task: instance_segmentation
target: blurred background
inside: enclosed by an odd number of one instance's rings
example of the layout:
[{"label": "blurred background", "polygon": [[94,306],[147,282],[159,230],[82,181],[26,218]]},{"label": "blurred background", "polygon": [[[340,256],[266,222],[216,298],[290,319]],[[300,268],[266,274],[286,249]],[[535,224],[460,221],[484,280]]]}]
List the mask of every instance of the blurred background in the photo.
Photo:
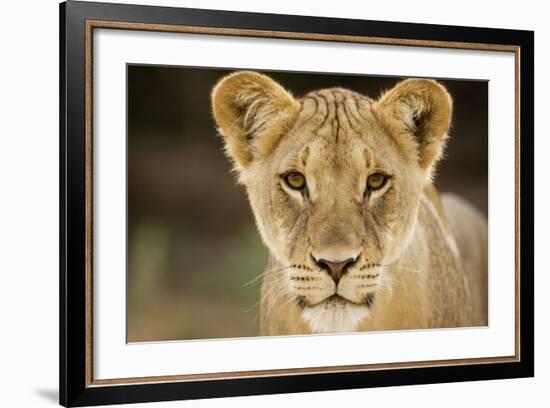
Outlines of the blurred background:
[{"label": "blurred background", "polygon": [[[236,184],[229,162],[223,154],[221,140],[217,134],[210,110],[210,92],[216,81],[233,70],[177,67],[129,65],[127,81],[128,95],[128,234],[127,341],[132,342],[256,336],[258,332],[258,305],[260,282],[245,285],[263,271],[268,253],[256,230],[244,188]],[[441,191],[451,191],[462,195],[487,215],[488,123],[488,89],[486,81],[441,80],[454,98],[454,117],[446,157],[440,164],[435,184]],[[299,97],[312,90],[338,86],[376,97],[403,78],[263,71]]]}]

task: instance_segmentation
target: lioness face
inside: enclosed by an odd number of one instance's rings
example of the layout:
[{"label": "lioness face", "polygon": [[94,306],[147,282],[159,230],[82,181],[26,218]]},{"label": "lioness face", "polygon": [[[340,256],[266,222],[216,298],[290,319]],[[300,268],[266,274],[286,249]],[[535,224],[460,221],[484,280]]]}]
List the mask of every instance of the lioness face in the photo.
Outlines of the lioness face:
[{"label": "lioness face", "polygon": [[[351,331],[365,318],[376,299],[376,292],[385,282],[387,265],[394,261],[407,244],[417,213],[421,192],[431,176],[433,164],[440,155],[450,120],[450,99],[443,87],[432,81],[405,81],[377,101],[345,89],[329,89],[311,93],[298,100],[267,77],[255,73],[243,72],[226,77],[213,91],[213,109],[221,133],[226,139],[227,152],[234,161],[241,181],[245,185],[262,238],[281,266],[279,273],[284,285],[302,311],[304,318],[314,332]],[[445,112],[440,112],[433,106],[440,98]]]}]

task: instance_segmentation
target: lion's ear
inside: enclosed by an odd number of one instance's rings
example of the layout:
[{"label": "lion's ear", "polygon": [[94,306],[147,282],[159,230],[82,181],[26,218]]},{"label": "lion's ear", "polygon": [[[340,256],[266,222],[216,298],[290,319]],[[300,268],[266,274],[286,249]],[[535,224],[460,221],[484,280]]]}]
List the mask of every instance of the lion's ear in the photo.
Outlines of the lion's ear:
[{"label": "lion's ear", "polygon": [[223,78],[217,83],[212,92],[212,108],[214,117],[220,133],[224,139],[227,153],[235,163],[237,170],[242,171],[254,160],[263,158],[272,151],[279,140],[286,132],[292,120],[299,108],[299,104],[292,95],[267,76],[258,73],[246,71],[241,71],[229,75]]},{"label": "lion's ear", "polygon": [[452,113],[452,99],[445,87],[433,80],[417,79],[409,79],[398,83],[395,87],[383,94],[373,107],[384,122],[388,129],[397,140],[398,144],[405,144],[404,148],[412,147],[420,165],[431,178],[436,162],[442,155],[448,136],[448,131],[450,126]]}]

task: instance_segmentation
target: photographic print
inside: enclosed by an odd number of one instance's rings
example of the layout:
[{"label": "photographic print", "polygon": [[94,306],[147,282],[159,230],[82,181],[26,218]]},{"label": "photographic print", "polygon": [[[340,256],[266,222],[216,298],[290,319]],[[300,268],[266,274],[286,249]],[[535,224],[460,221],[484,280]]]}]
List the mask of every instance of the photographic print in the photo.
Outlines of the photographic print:
[{"label": "photographic print", "polygon": [[534,376],[533,252],[533,31],[508,30],[70,1],[60,4],[60,404],[77,406],[300,392]]},{"label": "photographic print", "polygon": [[487,326],[488,322],[487,286],[488,114],[488,81],[441,78],[417,78],[321,73],[268,71],[128,64],[127,68],[128,218],[128,292],[127,341],[135,342]]}]

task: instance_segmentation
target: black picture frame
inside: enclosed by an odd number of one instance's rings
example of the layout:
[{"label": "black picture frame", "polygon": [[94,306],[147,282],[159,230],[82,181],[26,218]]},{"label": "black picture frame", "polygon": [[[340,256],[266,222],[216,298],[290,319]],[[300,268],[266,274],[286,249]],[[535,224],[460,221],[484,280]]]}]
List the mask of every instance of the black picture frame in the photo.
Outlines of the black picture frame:
[{"label": "black picture frame", "polygon": [[[311,17],[100,3],[70,1],[60,4],[60,250],[60,405],[79,406],[282,393],[466,381],[527,377],[534,376],[534,112],[534,32],[528,31]],[[87,379],[87,309],[91,300],[86,288],[86,154],[86,21],[103,21],[267,31],[378,38],[482,44],[517,47],[520,67],[518,80],[519,104],[519,130],[522,142],[515,154],[520,176],[517,194],[521,200],[518,223],[520,255],[516,262],[519,271],[519,360],[511,362],[497,362],[490,364],[463,364],[361,371],[354,371],[205,380],[93,386]]]}]

